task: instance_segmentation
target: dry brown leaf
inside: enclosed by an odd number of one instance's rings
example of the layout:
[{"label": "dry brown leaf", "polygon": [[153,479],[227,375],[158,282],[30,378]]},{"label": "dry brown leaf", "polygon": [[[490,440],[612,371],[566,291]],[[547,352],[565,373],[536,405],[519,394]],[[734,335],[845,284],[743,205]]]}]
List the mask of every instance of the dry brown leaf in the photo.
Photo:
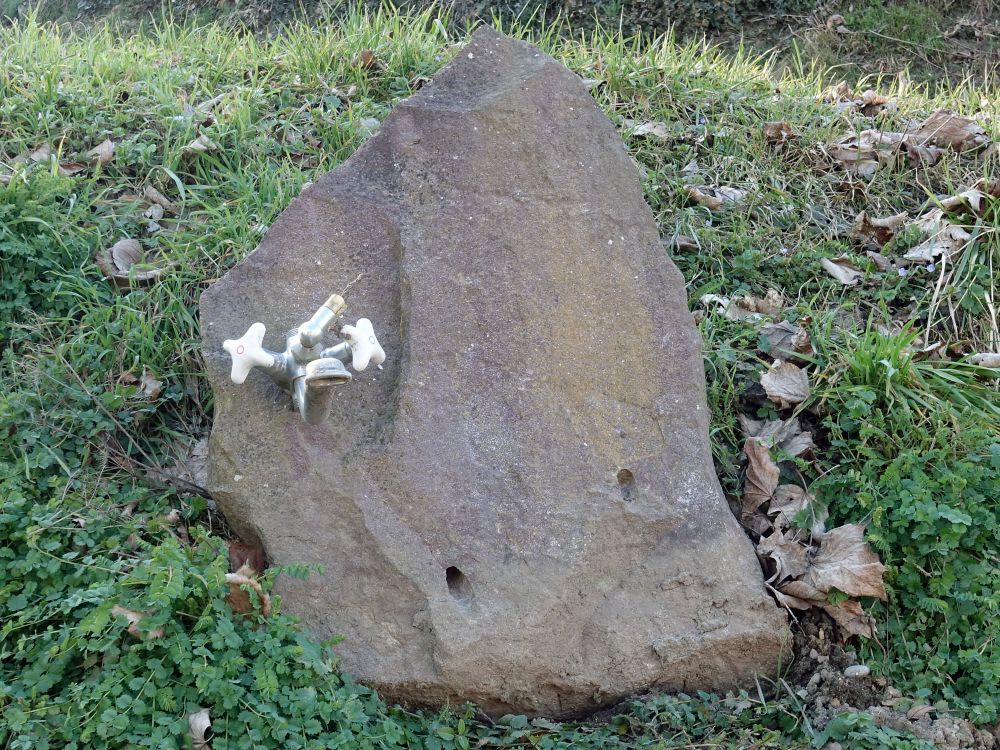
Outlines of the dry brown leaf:
[{"label": "dry brown leaf", "polygon": [[121,289],[126,289],[131,287],[133,283],[138,285],[150,283],[158,278],[171,264],[161,267],[149,267],[143,261],[143,252],[140,243],[133,239],[122,239],[108,250],[98,252],[95,256],[95,261],[105,276]]},{"label": "dry brown leaf", "polygon": [[952,113],[942,109],[929,116],[911,136],[911,140],[920,145],[933,145],[948,148],[957,151],[979,148],[989,143],[989,137],[981,126],[973,119]]},{"label": "dry brown leaf", "polygon": [[857,216],[851,231],[851,236],[864,240],[872,240],[882,247],[890,241],[901,228],[905,225],[909,218],[908,214],[904,212],[891,216],[879,218],[870,217],[866,211],[861,211]]},{"label": "dry brown leaf", "polygon": [[808,332],[802,327],[787,321],[782,321],[778,323],[767,323],[761,330],[761,336],[769,343],[769,352],[773,357],[791,361],[814,353]]},{"label": "dry brown leaf", "polygon": [[985,178],[981,178],[970,188],[950,197],[943,199],[940,203],[940,208],[947,213],[965,214],[970,212],[978,216],[983,216],[988,205],[1000,197],[1000,179],[989,180]]},{"label": "dry brown leaf", "polygon": [[786,537],[781,528],[775,528],[774,532],[759,541],[756,549],[758,554],[763,558],[769,558],[774,562],[776,569],[774,575],[769,578],[769,582],[780,582],[786,579],[800,577],[805,573],[809,566],[808,556],[809,550],[792,537]]},{"label": "dry brown leaf", "polygon": [[744,444],[744,452],[748,460],[744,490],[741,505],[742,516],[748,516],[756,510],[763,504],[769,501],[778,485],[779,471],[777,466],[771,458],[766,444],[758,438],[748,438]]},{"label": "dry brown leaf", "polygon": [[822,268],[833,278],[842,284],[850,286],[856,284],[863,276],[863,272],[859,269],[847,258],[842,257],[831,260],[824,258],[820,261]]},{"label": "dry brown leaf", "polygon": [[210,745],[206,735],[211,726],[211,721],[208,708],[202,708],[197,711],[188,715],[189,732],[192,742],[193,750],[209,750]]},{"label": "dry brown leaf", "polygon": [[906,135],[900,133],[876,130],[866,130],[849,134],[827,146],[827,153],[848,172],[864,178],[871,178],[879,167],[895,163]]},{"label": "dry brown leaf", "polygon": [[719,211],[724,207],[742,203],[745,199],[745,192],[731,187],[719,186],[715,187],[686,185],[685,188],[690,199],[699,204],[705,206],[712,211]]},{"label": "dry brown leaf", "polygon": [[670,132],[667,124],[663,122],[654,121],[652,122],[645,122],[640,124],[633,129],[632,135],[637,136],[651,136],[662,140],[670,137]]},{"label": "dry brown leaf", "polygon": [[1000,368],[1000,353],[976,353],[969,356],[965,361],[973,365],[988,368]]},{"label": "dry brown leaf", "polygon": [[370,49],[363,49],[359,56],[359,61],[362,68],[367,71],[374,69],[379,66],[379,61],[374,52]]},{"label": "dry brown leaf", "polygon": [[332,87],[328,90],[330,94],[342,100],[347,101],[354,97],[357,92],[357,85],[352,84],[344,88]]},{"label": "dry brown leaf", "polygon": [[895,103],[891,99],[872,90],[868,89],[863,92],[855,102],[864,116],[871,117],[885,109],[892,110],[895,108]]},{"label": "dry brown leaf", "polygon": [[164,214],[164,209],[161,205],[154,203],[147,208],[143,213],[144,217],[154,222],[156,222],[163,218]]},{"label": "dry brown leaf", "polygon": [[873,251],[867,251],[866,255],[875,265],[880,272],[885,272],[891,269],[892,265],[889,259],[880,253]]},{"label": "dry brown leaf", "polygon": [[109,139],[107,139],[86,153],[92,163],[95,163],[103,166],[111,162],[114,157],[115,144]]},{"label": "dry brown leaf", "polygon": [[148,613],[138,612],[116,605],[111,610],[113,616],[124,616],[129,623],[127,632],[138,640],[155,640],[164,637],[165,631],[161,628],[156,628],[144,633],[139,627],[140,622]]},{"label": "dry brown leaf", "polygon": [[679,252],[694,252],[699,251],[700,247],[695,237],[684,235],[676,235],[674,238],[674,247]]},{"label": "dry brown leaf", "polygon": [[837,624],[841,642],[853,635],[857,635],[867,638],[875,638],[875,624],[873,618],[864,611],[860,603],[854,600],[846,600],[837,604],[823,603],[821,607]]},{"label": "dry brown leaf", "polygon": [[152,185],[147,185],[144,190],[143,195],[150,203],[160,206],[165,212],[176,213],[176,206]]},{"label": "dry brown leaf", "polygon": [[806,400],[810,394],[810,388],[807,373],[792,363],[776,360],[768,371],[761,378],[761,384],[770,399],[779,404],[781,408],[789,408]]},{"label": "dry brown leaf", "polygon": [[834,14],[829,16],[826,22],[826,27],[828,30],[835,31],[840,34],[846,34],[850,32],[849,28],[846,26],[846,22],[843,16],[839,14]]},{"label": "dry brown leaf", "polygon": [[140,386],[140,391],[146,398],[153,399],[158,398],[162,391],[162,382],[154,378],[151,373],[144,369],[142,375],[139,380]]},{"label": "dry brown leaf", "polygon": [[885,568],[864,539],[865,526],[861,524],[848,524],[828,531],[822,541],[819,549],[802,581],[825,594],[834,588],[850,596],[870,596],[885,600],[886,594],[882,578]]},{"label": "dry brown leaf", "polygon": [[776,146],[780,146],[784,145],[790,141],[799,137],[790,124],[785,121],[777,121],[775,122],[765,122],[763,126],[763,133],[764,137],[767,142]]},{"label": "dry brown leaf", "polygon": [[245,566],[245,570],[249,570],[249,575],[259,575],[266,569],[265,555],[261,547],[237,541],[228,541],[228,553],[231,570],[238,571]]},{"label": "dry brown leaf", "polygon": [[41,144],[25,156],[25,155],[16,158],[15,161],[20,161],[25,160],[33,163],[37,163],[50,161],[51,157],[51,145],[47,142]]},{"label": "dry brown leaf", "polygon": [[785,484],[777,487],[767,510],[768,515],[774,515],[775,529],[784,529],[792,527],[796,515],[812,505],[814,498],[802,488],[795,485]]},{"label": "dry brown leaf", "polygon": [[837,84],[828,88],[820,97],[821,101],[830,104],[837,104],[847,100],[853,100],[853,95],[852,90],[846,81],[842,80]]},{"label": "dry brown leaf", "polygon": [[218,147],[206,134],[200,134],[197,138],[184,147],[183,151],[186,153],[195,154],[217,149]]},{"label": "dry brown leaf", "polygon": [[58,172],[60,176],[73,176],[87,169],[88,165],[86,163],[75,161],[69,162],[61,162],[58,166]]},{"label": "dry brown leaf", "polygon": [[912,261],[929,263],[939,256],[949,258],[960,250],[971,238],[971,234],[962,227],[948,221],[941,209],[934,209],[913,223],[927,235],[927,239],[904,254],[904,259]]},{"label": "dry brown leaf", "polygon": [[914,142],[908,138],[902,143],[903,149],[907,155],[911,166],[916,167],[924,166],[927,167],[933,166],[939,162],[945,153],[945,149],[937,146],[928,145],[924,145]]},{"label": "dry brown leaf", "polygon": [[123,239],[114,244],[110,251],[110,256],[114,264],[117,273],[127,275],[131,268],[142,260],[142,248],[140,243],[134,239]]},{"label": "dry brown leaf", "polygon": [[803,431],[796,416],[785,420],[774,420],[770,421],[753,420],[740,413],[738,419],[747,437],[754,437],[759,438],[770,448],[777,448],[787,454],[794,457],[802,455],[814,447],[811,432]]},{"label": "dry brown leaf", "polygon": [[242,586],[247,586],[255,591],[260,602],[260,611],[263,617],[268,617],[271,612],[271,601],[259,582],[254,576],[254,571],[249,565],[245,564],[235,573],[225,574],[225,581],[229,586],[229,592],[225,598],[227,602],[236,614],[249,614],[255,610],[249,594]]}]

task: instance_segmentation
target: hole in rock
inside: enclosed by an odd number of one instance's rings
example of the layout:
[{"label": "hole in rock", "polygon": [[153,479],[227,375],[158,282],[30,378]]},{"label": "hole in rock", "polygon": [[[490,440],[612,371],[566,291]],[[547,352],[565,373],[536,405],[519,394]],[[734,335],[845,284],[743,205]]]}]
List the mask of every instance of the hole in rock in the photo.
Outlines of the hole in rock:
[{"label": "hole in rock", "polygon": [[623,468],[618,471],[617,475],[617,479],[621,492],[623,500],[628,502],[634,500],[635,490],[635,478],[633,474],[629,469]]},{"label": "hole in rock", "polygon": [[461,603],[466,604],[470,603],[473,597],[472,587],[470,581],[460,569],[454,566],[449,566],[446,570],[446,580],[449,591],[453,597]]}]

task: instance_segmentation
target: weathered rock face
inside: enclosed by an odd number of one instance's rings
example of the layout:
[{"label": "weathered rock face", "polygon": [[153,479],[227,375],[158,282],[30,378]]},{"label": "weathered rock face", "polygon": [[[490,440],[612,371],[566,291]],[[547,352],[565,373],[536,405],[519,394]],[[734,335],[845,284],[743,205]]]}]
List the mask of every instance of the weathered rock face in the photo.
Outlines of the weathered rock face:
[{"label": "weathered rock face", "polygon": [[[217,403],[210,449],[210,488],[236,529],[262,542],[272,563],[322,563],[324,574],[279,583],[285,606],[321,635],[342,634],[342,666],[392,699],[422,704],[471,699],[488,711],[559,715],[581,712],[655,685],[670,689],[725,688],[776,669],[787,631],[784,617],[765,593],[758,562],[721,495],[711,460],[700,343],[686,306],[683,279],[665,256],[634,167],[614,130],[575,75],[531,46],[482,29],[434,81],[395,109],[376,135],[345,163],[303,192],[272,227],[257,250],[201,296],[204,350]],[[331,419],[313,428],[290,410],[290,399],[258,370],[241,387],[231,384],[221,343],[259,320],[267,325],[266,347],[282,350],[284,332],[307,319],[323,300],[362,273],[348,296],[350,316],[370,316],[390,357],[383,371],[367,371],[339,391]]]}]

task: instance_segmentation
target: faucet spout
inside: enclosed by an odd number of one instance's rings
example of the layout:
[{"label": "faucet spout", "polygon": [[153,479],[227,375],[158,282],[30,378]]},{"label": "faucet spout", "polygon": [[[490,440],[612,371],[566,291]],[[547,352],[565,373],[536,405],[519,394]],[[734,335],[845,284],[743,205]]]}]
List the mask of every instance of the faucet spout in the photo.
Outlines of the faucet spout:
[{"label": "faucet spout", "polygon": [[324,358],[311,361],[306,365],[304,374],[293,381],[293,398],[296,407],[305,422],[313,425],[322,423],[327,417],[331,408],[334,387],[348,382],[353,378],[340,360],[335,358]]}]

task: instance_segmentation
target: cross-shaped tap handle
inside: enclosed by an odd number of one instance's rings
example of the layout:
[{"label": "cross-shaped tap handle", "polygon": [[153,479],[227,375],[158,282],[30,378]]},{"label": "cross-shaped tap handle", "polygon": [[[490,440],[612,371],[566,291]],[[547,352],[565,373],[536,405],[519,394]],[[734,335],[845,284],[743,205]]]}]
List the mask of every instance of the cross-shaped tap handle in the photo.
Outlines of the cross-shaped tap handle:
[{"label": "cross-shaped tap handle", "polygon": [[243,384],[253,367],[271,367],[274,363],[274,357],[261,346],[266,330],[264,324],[257,322],[250,326],[241,339],[223,341],[223,347],[230,355],[232,359],[231,379],[234,384]]},{"label": "cross-shaped tap handle", "polygon": [[371,321],[366,318],[360,318],[355,326],[347,325],[342,326],[340,333],[350,344],[352,355],[352,365],[356,371],[365,371],[370,361],[379,366],[385,361],[386,355],[375,334]]}]

